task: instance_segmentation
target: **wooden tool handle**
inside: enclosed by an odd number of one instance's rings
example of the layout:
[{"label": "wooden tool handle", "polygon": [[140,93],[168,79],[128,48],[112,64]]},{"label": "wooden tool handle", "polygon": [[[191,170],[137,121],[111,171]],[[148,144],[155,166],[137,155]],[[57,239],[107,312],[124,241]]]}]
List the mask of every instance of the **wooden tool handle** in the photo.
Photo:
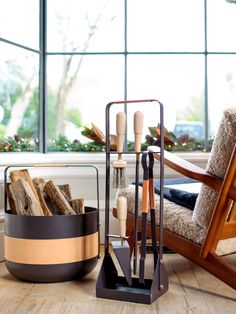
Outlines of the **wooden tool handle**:
[{"label": "wooden tool handle", "polygon": [[149,181],[144,179],[143,184],[142,200],[141,211],[143,213],[148,213],[149,209]]},{"label": "wooden tool handle", "polygon": [[117,138],[116,142],[117,146],[117,151],[118,153],[122,153],[123,150],[124,138],[126,130],[126,114],[123,112],[118,112],[116,116],[116,128]]},{"label": "wooden tool handle", "polygon": [[117,200],[117,218],[119,219],[120,229],[120,233],[121,237],[125,237],[126,233],[126,229],[127,211],[127,199],[123,196],[119,196]]},{"label": "wooden tool handle", "polygon": [[144,112],[138,111],[134,113],[134,125],[135,143],[135,148],[134,148],[136,153],[139,153],[141,150],[141,145],[143,129],[143,122],[144,118],[143,113]]},{"label": "wooden tool handle", "polygon": [[155,196],[154,183],[154,179],[152,178],[153,179],[149,179],[149,193],[150,203],[150,207],[151,209],[155,209]]}]

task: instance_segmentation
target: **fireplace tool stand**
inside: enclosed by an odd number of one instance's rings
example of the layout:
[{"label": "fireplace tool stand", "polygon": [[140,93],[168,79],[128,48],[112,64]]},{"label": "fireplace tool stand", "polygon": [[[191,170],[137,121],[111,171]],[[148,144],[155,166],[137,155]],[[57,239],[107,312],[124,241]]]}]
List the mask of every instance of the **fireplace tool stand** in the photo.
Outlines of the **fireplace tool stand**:
[{"label": "fireplace tool stand", "polygon": [[[163,105],[157,99],[147,99],[145,100],[131,100],[112,102],[108,103],[106,107],[106,164],[105,209],[105,251],[103,260],[96,284],[96,297],[146,304],[152,303],[168,290],[168,276],[163,263],[163,195],[164,169],[164,156]],[[110,203],[110,155],[119,153],[110,151],[110,110],[111,106],[119,104],[127,105],[141,103],[146,104],[156,102],[159,108],[160,124],[160,188],[159,227],[159,240],[158,251],[154,252],[154,271],[152,279],[145,278],[144,274],[131,277],[130,249],[126,236],[110,234],[109,229]],[[137,260],[138,206],[137,207],[138,198],[136,194],[135,198],[134,233],[134,246],[136,250],[136,262]],[[116,267],[110,252],[110,248],[109,244],[112,237],[117,241],[111,241],[111,245],[124,276],[119,275]],[[140,260],[145,257],[145,253],[143,249],[146,242],[145,235],[142,235],[142,243],[144,240],[144,245],[141,244],[141,256]],[[136,152],[123,151],[122,154],[136,154],[136,158],[140,158]],[[153,179],[152,174],[149,169],[148,179]],[[152,230],[156,232],[155,225],[152,221]],[[152,217],[153,205],[150,204],[151,214]],[[136,275],[136,269],[133,269],[133,274]],[[138,169],[136,165],[136,179]],[[134,193],[137,194],[137,186]],[[156,247],[156,243],[153,243],[153,247]],[[121,202],[121,207],[125,204]],[[143,212],[143,208],[141,208],[143,217]],[[144,277],[141,281],[140,277]],[[145,152],[146,155],[150,154]],[[144,177],[144,183],[146,182]]]}]

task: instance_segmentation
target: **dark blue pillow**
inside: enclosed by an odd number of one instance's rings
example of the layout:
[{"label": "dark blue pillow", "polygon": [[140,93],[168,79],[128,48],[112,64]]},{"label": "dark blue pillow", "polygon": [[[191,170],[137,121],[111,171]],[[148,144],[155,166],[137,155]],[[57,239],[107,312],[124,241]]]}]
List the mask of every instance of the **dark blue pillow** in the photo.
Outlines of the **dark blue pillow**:
[{"label": "dark blue pillow", "polygon": [[[166,186],[171,185],[179,184],[177,185],[185,184],[189,184],[199,182],[197,181],[192,179],[186,178],[179,178],[175,179],[165,179],[164,182],[164,198],[165,198],[177,204],[192,210],[194,209],[198,193],[192,193],[184,191],[177,189],[169,188]],[[155,179],[154,181],[155,185],[155,193],[160,194],[160,188],[159,179]]]},{"label": "dark blue pillow", "polygon": [[[177,189],[170,188],[166,187],[169,185],[180,184],[184,184],[188,183],[189,184],[199,182],[197,181],[192,179],[186,178],[178,178],[176,179],[165,179],[164,182],[164,198],[177,204],[192,210],[194,209],[198,193],[192,193]],[[155,179],[154,181],[155,187],[155,193],[159,195],[160,195],[160,184],[159,179]],[[142,186],[142,182],[140,182],[141,187]]]}]

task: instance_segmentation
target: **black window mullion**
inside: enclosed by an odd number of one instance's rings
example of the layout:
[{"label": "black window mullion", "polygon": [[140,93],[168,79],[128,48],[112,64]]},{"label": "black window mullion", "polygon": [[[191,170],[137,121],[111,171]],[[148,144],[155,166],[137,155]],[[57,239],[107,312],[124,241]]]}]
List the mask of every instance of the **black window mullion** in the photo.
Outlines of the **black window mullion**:
[{"label": "black window mullion", "polygon": [[204,77],[205,75],[204,82],[204,120],[205,146],[205,150],[208,151],[209,149],[209,144],[208,139],[209,133],[209,129],[208,122],[209,124],[208,107],[208,56],[207,37],[207,0],[204,0]]},{"label": "black window mullion", "polygon": [[[124,0],[124,99],[127,100],[127,63],[127,54],[128,56],[127,49],[127,0]],[[125,148],[125,151],[127,151],[127,143],[128,141],[127,136],[127,132],[126,132],[124,148]],[[124,110],[127,116],[127,105],[124,105]],[[127,120],[129,119],[126,119],[126,130],[127,128]]]},{"label": "black window mullion", "polygon": [[46,129],[47,131],[46,118],[46,98],[47,93],[46,80],[46,42],[47,36],[46,38],[47,33],[46,24],[46,15],[47,11],[46,8],[46,4],[47,0],[40,0],[40,28],[39,26],[40,32],[39,36],[40,44],[40,57],[39,80],[39,105],[40,103],[39,110],[39,150],[42,154],[47,152],[47,134]]},{"label": "black window mullion", "polygon": [[[204,111],[205,147],[207,151],[209,147],[208,139],[209,131],[208,123],[209,121],[208,99],[208,59],[207,36],[207,0],[204,0],[204,51],[200,52],[143,52],[128,52],[128,40],[127,36],[128,20],[128,12],[127,5],[128,1],[124,0],[124,52],[109,53],[109,52],[103,54],[124,54],[124,99],[127,100],[128,94],[128,54],[187,54],[204,55]],[[40,68],[39,73],[40,77],[39,81],[40,89],[40,111],[39,126],[39,148],[40,152],[47,153],[47,128],[46,117],[47,97],[46,74],[46,61],[47,55],[46,46],[47,24],[46,26],[47,18],[46,11],[47,4],[47,0],[40,0]],[[127,136],[125,142],[125,148],[127,151]],[[124,110],[127,114],[127,106],[125,105]],[[63,54],[58,52],[48,54]],[[83,54],[90,54],[89,51]],[[90,53],[95,55],[96,53]]]}]

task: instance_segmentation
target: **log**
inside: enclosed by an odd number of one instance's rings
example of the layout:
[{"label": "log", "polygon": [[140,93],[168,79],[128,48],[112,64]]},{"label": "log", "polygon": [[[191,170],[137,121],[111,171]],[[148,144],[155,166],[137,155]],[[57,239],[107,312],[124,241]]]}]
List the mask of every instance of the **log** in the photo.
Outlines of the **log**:
[{"label": "log", "polygon": [[65,184],[63,185],[58,185],[58,187],[69,203],[72,199],[71,190],[71,189],[69,185],[70,184]]},{"label": "log", "polygon": [[76,213],[77,214],[85,213],[84,204],[84,199],[82,198],[80,199],[72,199],[71,201],[71,205],[73,209]]},{"label": "log", "polygon": [[45,185],[46,181],[44,179],[40,178],[34,178],[32,181],[34,185],[34,186],[36,189],[37,191],[37,187],[41,187],[40,188],[43,192],[43,189]]},{"label": "log", "polygon": [[46,182],[43,178],[35,178],[32,180],[37,192],[42,208],[46,215],[55,215],[59,214],[58,209],[57,211],[56,205],[44,191],[44,189]]},{"label": "log", "polygon": [[14,202],[14,204],[16,211],[18,215],[35,216],[44,216],[44,214],[41,207],[39,202],[31,188],[30,184],[25,180],[21,178],[19,178],[19,179],[11,183],[9,186],[10,193]]},{"label": "log", "polygon": [[46,201],[45,201],[42,189],[40,186],[40,184],[36,186],[35,186],[39,199],[41,206],[42,209],[45,216],[52,216],[52,213],[47,205]]},{"label": "log", "polygon": [[[44,202],[50,212],[54,215],[58,215],[59,213],[57,206],[53,200],[44,192],[44,189],[46,182],[43,178],[35,178],[32,180],[39,196],[39,192],[41,195],[39,197],[40,201]],[[67,201],[71,200],[70,188],[69,184],[64,184],[66,185],[58,185],[59,188],[67,200]],[[38,189],[42,190],[41,191],[41,194],[39,191]],[[42,196],[43,198],[43,199],[41,198]],[[44,206],[45,205],[41,206],[44,207]]]},{"label": "log", "polygon": [[35,187],[33,182],[27,169],[22,169],[20,170],[15,170],[10,172],[10,177],[12,181],[13,182],[17,181],[20,178],[24,179],[29,185],[32,190],[34,194],[36,199],[39,203],[40,205],[40,201]]},{"label": "log", "polygon": [[53,215],[58,215],[60,214],[58,209],[57,206],[45,192],[43,192],[45,202],[47,206]]},{"label": "log", "polygon": [[56,184],[51,180],[50,180],[46,182],[44,189],[44,191],[56,205],[58,209],[60,214],[65,215],[72,215],[76,214],[75,212],[66,199]]},{"label": "log", "polygon": [[10,209],[12,214],[17,214],[17,210],[16,209],[15,204],[10,188],[10,183],[7,183],[7,196]]}]

